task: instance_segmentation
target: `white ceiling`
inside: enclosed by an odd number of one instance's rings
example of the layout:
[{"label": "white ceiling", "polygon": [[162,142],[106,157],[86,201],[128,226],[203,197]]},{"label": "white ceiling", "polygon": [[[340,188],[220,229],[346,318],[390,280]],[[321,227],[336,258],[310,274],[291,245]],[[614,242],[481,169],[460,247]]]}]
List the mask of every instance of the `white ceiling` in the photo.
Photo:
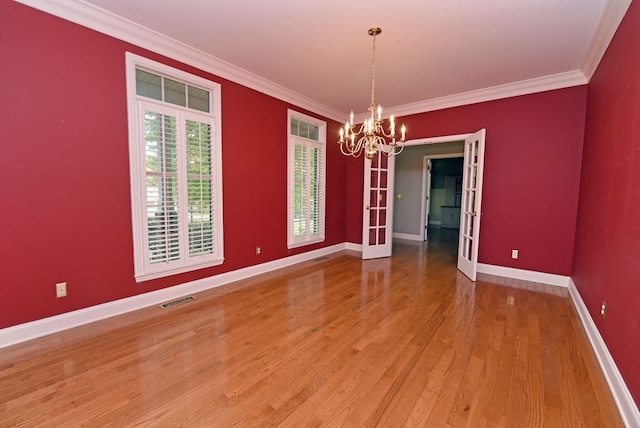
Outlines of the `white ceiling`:
[{"label": "white ceiling", "polygon": [[[586,82],[631,0],[262,0],[86,0],[91,4],[222,60],[339,112],[365,112],[370,102],[372,39],[366,32],[372,26],[382,27],[382,34],[376,38],[376,102],[389,109],[510,85],[521,85],[525,82],[566,80],[568,86]],[[60,3],[78,3],[74,0],[55,0]]]}]

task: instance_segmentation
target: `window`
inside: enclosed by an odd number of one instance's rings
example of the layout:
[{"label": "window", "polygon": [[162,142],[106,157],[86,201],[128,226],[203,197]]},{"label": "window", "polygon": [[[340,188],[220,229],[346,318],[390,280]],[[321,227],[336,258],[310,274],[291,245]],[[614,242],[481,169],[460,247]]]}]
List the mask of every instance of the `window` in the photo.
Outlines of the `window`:
[{"label": "window", "polygon": [[292,248],[313,243],[325,241],[325,171],[326,149],[326,122],[289,110],[288,115],[289,142],[288,147],[288,247]]},{"label": "window", "polygon": [[129,53],[127,57],[127,87],[129,122],[129,141],[135,276],[137,281],[142,281],[223,263],[220,106],[220,86],[215,83]]}]

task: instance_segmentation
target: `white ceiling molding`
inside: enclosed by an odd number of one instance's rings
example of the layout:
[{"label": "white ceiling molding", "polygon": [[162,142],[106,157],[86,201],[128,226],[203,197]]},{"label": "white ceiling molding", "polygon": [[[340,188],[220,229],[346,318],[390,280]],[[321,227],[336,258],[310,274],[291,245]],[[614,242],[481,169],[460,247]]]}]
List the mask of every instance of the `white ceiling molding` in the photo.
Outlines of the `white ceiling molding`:
[{"label": "white ceiling molding", "polygon": [[[14,0],[28,6],[168,57],[234,82],[323,116],[340,122],[347,117],[346,113],[330,107],[220,59],[107,11],[79,0]],[[632,0],[608,0],[585,62],[582,71],[578,70],[461,93],[399,106],[386,108],[385,113],[401,116],[522,95],[580,85],[588,83]],[[357,114],[356,119],[363,119],[368,113]]]},{"label": "white ceiling molding", "polygon": [[289,103],[335,120],[341,121],[345,114],[315,101],[238,67],[142,26],[89,4],[74,0],[14,0],[20,3],[69,21],[179,61]]},{"label": "white ceiling molding", "polygon": [[589,51],[581,70],[588,80],[593,76],[613,37],[617,29],[625,15],[632,1],[633,0],[608,0],[604,10]]},{"label": "white ceiling molding", "polygon": [[[574,71],[565,73],[522,81],[453,95],[385,109],[386,113],[393,114],[397,117],[413,114],[478,103],[558,89],[587,84],[588,82],[586,78],[581,71]],[[359,119],[364,119],[367,115],[362,115]]]}]

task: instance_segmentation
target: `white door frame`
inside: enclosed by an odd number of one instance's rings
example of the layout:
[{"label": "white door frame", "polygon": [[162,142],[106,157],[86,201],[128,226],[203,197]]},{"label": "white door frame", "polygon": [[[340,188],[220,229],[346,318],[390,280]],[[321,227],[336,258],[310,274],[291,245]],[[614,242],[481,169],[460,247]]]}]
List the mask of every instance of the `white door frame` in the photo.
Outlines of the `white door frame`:
[{"label": "white door frame", "polygon": [[[428,144],[434,144],[451,142],[464,141],[473,136],[476,132],[473,133],[461,134],[428,138],[412,140],[406,142],[405,146],[412,146]],[[473,267],[473,275],[472,280],[475,281],[475,274],[477,271],[477,250],[480,245],[480,238],[478,235],[475,244],[475,264]],[[480,180],[478,184],[478,190],[481,195],[482,189],[482,180]],[[462,231],[462,220],[461,222],[461,228],[459,232],[459,238]],[[479,223],[475,229],[479,231]],[[461,208],[461,221],[463,214]],[[422,222],[424,222],[424,214],[422,217]],[[484,129],[479,132],[485,131]],[[479,222],[479,216],[477,221]],[[466,149],[466,142],[465,147]]]},{"label": "white door frame", "polygon": [[428,238],[428,229],[429,219],[431,212],[431,197],[432,175],[431,168],[432,170],[432,164],[431,159],[427,156],[423,156],[423,167],[421,208],[421,224],[420,228],[421,232],[421,240],[425,242]]},{"label": "white door frame", "polygon": [[[431,186],[430,173],[428,166],[428,161],[435,159],[450,159],[464,157],[464,152],[454,152],[449,154],[427,155],[423,156],[422,192],[421,215],[421,222],[420,226],[421,234],[421,240],[427,240],[427,229],[428,225],[427,220],[427,212],[429,208],[430,200],[430,191],[429,187]],[[450,143],[454,141],[446,141]]]},{"label": "white door frame", "polygon": [[[433,144],[453,142],[464,141],[471,136],[475,134],[475,132],[473,133],[457,134],[444,136],[423,138],[422,139],[408,140],[405,144],[405,146],[415,146],[429,144]],[[393,227],[393,199],[391,199],[389,209],[390,209],[387,224],[391,224],[391,230]],[[394,169],[394,173],[389,176],[391,194],[393,194],[394,183],[395,179],[395,167]],[[479,236],[475,244],[479,247],[480,243]],[[365,182],[363,187],[367,187],[366,176],[366,171],[365,173]],[[361,247],[364,253],[364,236],[363,235],[363,242]],[[423,223],[425,222],[424,213],[421,217]],[[446,154],[445,157],[452,157],[452,154]],[[363,218],[363,230],[366,226]],[[424,223],[421,231],[424,235]],[[482,183],[480,183],[479,189],[482,190]],[[363,211],[365,211],[365,207],[363,205]],[[422,203],[424,206],[424,197]],[[423,187],[425,182],[423,179]],[[365,200],[365,206],[366,204],[366,198]],[[389,257],[392,254],[388,254]]]}]

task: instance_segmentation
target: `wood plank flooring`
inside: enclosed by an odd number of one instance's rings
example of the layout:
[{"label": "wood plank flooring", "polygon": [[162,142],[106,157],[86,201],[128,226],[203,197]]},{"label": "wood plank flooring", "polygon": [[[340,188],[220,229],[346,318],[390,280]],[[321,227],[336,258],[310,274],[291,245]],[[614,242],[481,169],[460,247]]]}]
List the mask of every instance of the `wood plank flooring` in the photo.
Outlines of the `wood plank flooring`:
[{"label": "wood plank flooring", "polygon": [[136,427],[140,426],[183,427],[281,426],[286,427],[615,427],[624,426],[566,289],[491,277],[473,283],[455,269],[455,239],[448,239],[445,232],[426,243],[397,242],[391,259],[361,261],[358,254],[343,252],[198,294],[195,301],[168,309],[148,308],[0,350],[0,427]]}]

